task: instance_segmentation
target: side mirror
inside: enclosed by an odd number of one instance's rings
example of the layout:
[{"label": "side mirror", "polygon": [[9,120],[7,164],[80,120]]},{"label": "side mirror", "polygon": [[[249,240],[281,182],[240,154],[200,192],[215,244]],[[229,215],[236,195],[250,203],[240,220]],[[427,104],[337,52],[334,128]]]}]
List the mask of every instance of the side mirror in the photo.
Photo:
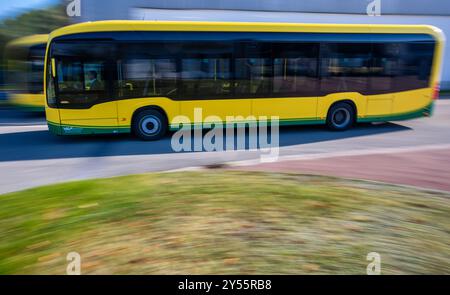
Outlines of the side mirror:
[{"label": "side mirror", "polygon": [[51,74],[54,79],[56,76],[56,62],[54,58],[52,58],[51,61]]}]

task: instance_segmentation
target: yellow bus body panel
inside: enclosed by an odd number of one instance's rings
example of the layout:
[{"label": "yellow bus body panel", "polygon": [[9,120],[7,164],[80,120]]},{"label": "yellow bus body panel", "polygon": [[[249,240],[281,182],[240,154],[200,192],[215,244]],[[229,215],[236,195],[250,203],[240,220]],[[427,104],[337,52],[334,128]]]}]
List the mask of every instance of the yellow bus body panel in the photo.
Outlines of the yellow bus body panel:
[{"label": "yellow bus body panel", "polygon": [[317,107],[318,97],[289,97],[285,98],[269,98],[253,99],[253,114],[258,117],[261,116],[278,116],[282,119],[297,119],[301,118],[308,119],[317,119]]},{"label": "yellow bus body panel", "polygon": [[393,96],[391,96],[391,98],[387,97],[383,99],[377,98],[368,98],[367,101],[366,112],[366,116],[379,115],[387,115],[392,114],[393,102]]},{"label": "yellow bus body panel", "polygon": [[59,125],[61,123],[60,118],[59,109],[46,107],[45,110],[46,114],[46,118],[48,122]]},{"label": "yellow bus body panel", "polygon": [[112,119],[117,120],[117,101],[112,101],[96,104],[89,108],[85,109],[68,109],[62,108],[60,109],[61,121],[83,120],[96,119]]},{"label": "yellow bus body panel", "polygon": [[61,123],[69,125],[80,125],[93,126],[97,125],[105,127],[115,127],[118,125],[117,120],[117,100],[108,102],[97,104],[88,109],[67,109],[61,108],[60,113]]},{"label": "yellow bus body panel", "polygon": [[[184,101],[180,102],[180,114],[188,117],[191,123],[198,124],[208,117],[214,116],[218,116],[221,121],[225,121],[227,116],[236,118],[229,118],[233,121],[242,121],[251,115],[251,109],[252,103],[251,99],[220,99],[212,100],[200,100]],[[201,113],[195,116],[194,110],[201,108]],[[208,121],[216,122],[220,120],[214,120],[214,118],[208,118]]]},{"label": "yellow bus body panel", "polygon": [[433,92],[433,88],[424,88],[426,89],[413,90],[409,91],[399,92],[394,94],[393,113],[405,113],[414,110],[422,108],[430,104],[433,100],[432,96]]},{"label": "yellow bus body panel", "polygon": [[163,97],[151,97],[147,98],[138,98],[118,100],[118,123],[120,127],[126,127],[130,128],[133,115],[136,110],[146,107],[151,106],[156,106],[164,110],[168,118],[168,121],[171,122],[175,116],[179,115],[179,102]]},{"label": "yellow bus body panel", "polygon": [[50,35],[50,40],[59,36],[78,33],[93,32],[124,31],[193,31],[220,32],[290,32],[325,33],[385,33],[389,34],[396,33],[422,33],[432,35],[437,40],[444,40],[444,37],[440,29],[429,25],[395,25],[373,24],[313,24],[291,23],[251,22],[215,22],[193,21],[120,21],[101,21],[81,23],[60,28],[54,31]]}]

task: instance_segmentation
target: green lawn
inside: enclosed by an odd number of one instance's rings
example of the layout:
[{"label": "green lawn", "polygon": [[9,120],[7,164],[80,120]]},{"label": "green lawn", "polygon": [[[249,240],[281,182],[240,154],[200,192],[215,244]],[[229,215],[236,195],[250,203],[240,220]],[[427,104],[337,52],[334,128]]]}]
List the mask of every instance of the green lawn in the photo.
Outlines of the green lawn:
[{"label": "green lawn", "polygon": [[326,177],[283,174],[209,170],[202,172],[161,173],[76,182],[39,188],[0,196],[0,274],[64,274],[66,269],[66,254],[72,251],[80,252],[82,259],[82,274],[307,274],[365,274],[367,252],[378,252],[382,258],[382,274],[427,273],[450,273],[450,194],[418,190],[402,187]]}]

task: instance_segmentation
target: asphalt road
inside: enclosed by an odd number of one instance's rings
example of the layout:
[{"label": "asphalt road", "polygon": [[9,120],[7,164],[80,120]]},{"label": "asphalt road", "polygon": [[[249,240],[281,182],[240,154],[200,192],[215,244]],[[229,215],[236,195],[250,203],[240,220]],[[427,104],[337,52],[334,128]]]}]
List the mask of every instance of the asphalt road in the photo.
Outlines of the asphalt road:
[{"label": "asphalt road", "polygon": [[[47,131],[44,118],[37,115],[25,114],[9,109],[0,109],[0,193],[4,193],[52,183],[97,177],[106,177],[154,171],[164,171],[221,164],[225,162],[254,163],[259,161],[261,152],[244,150],[221,152],[174,152],[171,147],[171,135],[159,141],[153,142],[142,142],[128,135],[73,137],[55,137]],[[280,128],[280,158],[291,158],[295,159],[300,158],[328,157],[335,155],[369,154],[384,151],[400,152],[419,149],[424,152],[429,148],[450,146],[450,100],[441,100],[437,102],[434,117],[372,125],[366,124],[344,132],[332,132],[321,126],[303,126]]]}]

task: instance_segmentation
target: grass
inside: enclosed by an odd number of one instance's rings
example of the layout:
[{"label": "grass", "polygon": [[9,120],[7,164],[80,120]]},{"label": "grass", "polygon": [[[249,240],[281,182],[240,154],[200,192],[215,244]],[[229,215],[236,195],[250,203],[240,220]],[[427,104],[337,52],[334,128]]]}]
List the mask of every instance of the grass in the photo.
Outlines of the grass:
[{"label": "grass", "polygon": [[64,274],[67,266],[66,255],[73,250],[81,254],[82,274],[365,274],[367,265],[366,256],[370,251],[381,254],[382,274],[426,274],[450,273],[450,194],[418,190],[402,187],[316,176],[212,170],[204,172],[195,172],[148,174],[77,182],[48,186],[0,196],[0,274]]}]

